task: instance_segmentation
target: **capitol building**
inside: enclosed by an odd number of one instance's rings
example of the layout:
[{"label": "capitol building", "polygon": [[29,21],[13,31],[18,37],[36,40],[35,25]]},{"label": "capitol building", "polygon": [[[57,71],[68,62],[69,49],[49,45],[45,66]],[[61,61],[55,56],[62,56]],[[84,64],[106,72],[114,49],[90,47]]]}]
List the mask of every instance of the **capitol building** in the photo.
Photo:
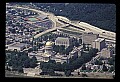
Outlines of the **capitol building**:
[{"label": "capitol building", "polygon": [[53,45],[54,45],[52,41],[47,41],[45,44],[44,48],[42,49],[40,49],[36,52],[38,53],[32,53],[34,52],[28,53],[28,55],[31,59],[34,55],[36,57],[38,62],[48,62],[50,60],[55,60],[56,62],[65,63],[63,62],[68,62],[69,57],[70,58],[69,54],[68,56],[57,54],[56,55],[54,51],[53,50]]},{"label": "capitol building", "polygon": [[45,56],[49,57],[53,55],[53,51],[52,53],[53,49],[53,46],[52,48],[53,43],[51,41],[47,41],[49,42],[46,42],[45,46],[45,50],[44,55]]},{"label": "capitol building", "polygon": [[53,49],[52,51],[53,47],[52,48],[53,43],[51,41],[47,41],[49,42],[46,42],[44,49],[46,51],[42,54],[43,60],[44,62],[48,62],[53,55]]}]

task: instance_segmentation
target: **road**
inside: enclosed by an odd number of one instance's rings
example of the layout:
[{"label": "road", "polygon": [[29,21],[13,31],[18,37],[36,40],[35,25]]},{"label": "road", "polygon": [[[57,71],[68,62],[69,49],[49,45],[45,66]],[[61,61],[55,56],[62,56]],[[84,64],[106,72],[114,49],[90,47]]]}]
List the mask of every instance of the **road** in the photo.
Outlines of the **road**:
[{"label": "road", "polygon": [[116,33],[104,30],[96,27],[84,22],[81,22],[77,24],[71,23],[71,21],[68,21],[68,18],[67,20],[62,17],[62,19],[60,16],[56,17],[60,20],[64,21],[65,22],[74,26],[78,26],[77,27],[85,29],[85,32],[88,32],[86,33],[91,32],[99,34],[99,36],[107,39],[111,39],[115,41],[116,39]]},{"label": "road", "polygon": [[[42,11],[34,9],[20,7],[18,6],[8,6],[6,7],[11,7],[25,9],[37,12],[38,13],[40,13],[48,16],[51,21],[52,19],[52,21],[54,24],[53,28],[47,30],[41,33],[34,36],[34,38],[37,38],[42,35],[49,32],[56,30],[58,27],[56,27],[56,22],[59,20],[61,20],[65,22],[70,25],[77,26],[75,27],[81,28],[86,30],[83,32],[88,32],[86,33],[91,32],[99,34],[99,36],[107,39],[110,41],[115,42],[116,40],[116,33],[104,30],[96,27],[84,22],[76,23],[71,22],[70,20],[64,17],[60,16],[54,16],[54,15],[50,13],[46,13]],[[66,23],[64,26],[64,24],[60,27],[65,27]],[[80,29],[78,30],[82,31]]]},{"label": "road", "polygon": [[52,28],[38,34],[33,37],[36,38],[37,38],[45,34],[58,29],[59,28],[64,27],[69,25],[67,24],[65,24],[61,26],[57,27],[56,28],[56,23],[57,19],[55,19],[54,15],[49,13],[49,14],[39,10],[27,8],[16,6],[6,6],[8,7],[12,7],[17,8],[30,10],[38,13],[39,14],[43,14],[48,16],[50,20],[53,20],[51,21],[55,24],[53,24],[54,26]]}]

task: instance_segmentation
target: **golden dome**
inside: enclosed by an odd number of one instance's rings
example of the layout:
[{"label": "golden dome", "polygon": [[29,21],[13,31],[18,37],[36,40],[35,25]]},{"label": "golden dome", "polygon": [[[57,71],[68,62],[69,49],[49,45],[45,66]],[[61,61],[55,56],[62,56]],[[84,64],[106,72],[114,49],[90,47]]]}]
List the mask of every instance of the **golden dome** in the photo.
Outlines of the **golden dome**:
[{"label": "golden dome", "polygon": [[46,46],[52,46],[52,42],[48,41],[47,43],[46,41]]}]

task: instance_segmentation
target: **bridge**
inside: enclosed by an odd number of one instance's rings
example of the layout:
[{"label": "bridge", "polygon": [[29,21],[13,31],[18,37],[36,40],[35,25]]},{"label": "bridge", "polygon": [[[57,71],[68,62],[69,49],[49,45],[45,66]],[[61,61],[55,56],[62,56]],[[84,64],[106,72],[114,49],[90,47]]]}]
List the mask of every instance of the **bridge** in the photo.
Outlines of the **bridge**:
[{"label": "bridge", "polygon": [[64,27],[68,26],[68,24],[64,24],[64,25],[57,27],[52,28],[42,32],[34,36],[35,39],[45,34],[56,30],[60,28],[64,28]]}]

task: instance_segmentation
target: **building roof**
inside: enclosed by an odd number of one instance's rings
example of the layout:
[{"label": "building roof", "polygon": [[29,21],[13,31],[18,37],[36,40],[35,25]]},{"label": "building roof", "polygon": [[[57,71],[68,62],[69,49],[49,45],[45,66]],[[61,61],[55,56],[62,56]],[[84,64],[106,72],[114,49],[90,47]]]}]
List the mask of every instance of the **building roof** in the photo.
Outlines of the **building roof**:
[{"label": "building roof", "polygon": [[64,40],[69,40],[69,38],[63,37],[59,37],[55,40],[59,40],[64,41],[62,40],[66,41]]},{"label": "building roof", "polygon": [[48,41],[49,42],[46,42],[45,46],[52,46],[52,42]]},{"label": "building roof", "polygon": [[99,38],[95,40],[96,42],[100,42],[104,40],[104,38]]},{"label": "building roof", "polygon": [[45,52],[43,56],[46,57],[50,57],[51,55],[46,53]]},{"label": "building roof", "polygon": [[12,43],[14,44],[10,44],[9,46],[16,47],[22,47],[28,44],[22,43]]},{"label": "building roof", "polygon": [[100,34],[93,34],[93,32],[88,32],[90,33],[83,33],[84,36],[98,36]]}]

